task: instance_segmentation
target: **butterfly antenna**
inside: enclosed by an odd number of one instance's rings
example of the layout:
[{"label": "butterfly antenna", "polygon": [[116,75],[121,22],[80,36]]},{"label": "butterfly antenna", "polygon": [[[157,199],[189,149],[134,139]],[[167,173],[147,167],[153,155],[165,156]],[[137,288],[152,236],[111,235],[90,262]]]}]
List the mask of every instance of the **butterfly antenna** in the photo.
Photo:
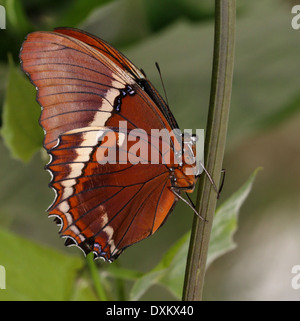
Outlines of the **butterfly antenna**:
[{"label": "butterfly antenna", "polygon": [[169,105],[167,96],[166,91],[162,77],[161,71],[159,66],[158,62],[155,62],[155,65],[158,71],[162,85],[164,92],[165,97],[167,105],[168,107]]}]

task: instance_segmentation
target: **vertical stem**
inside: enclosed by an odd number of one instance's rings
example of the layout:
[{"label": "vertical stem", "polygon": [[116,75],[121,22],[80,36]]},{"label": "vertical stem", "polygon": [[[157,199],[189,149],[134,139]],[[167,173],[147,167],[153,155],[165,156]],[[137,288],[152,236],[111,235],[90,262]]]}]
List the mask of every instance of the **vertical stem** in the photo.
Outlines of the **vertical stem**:
[{"label": "vertical stem", "polygon": [[[124,280],[119,277],[117,277],[115,278],[118,301],[126,301],[125,288]],[[118,269],[120,269],[121,268],[120,263],[119,261],[115,261],[115,263]]]},{"label": "vertical stem", "polygon": [[[212,77],[209,111],[206,130],[205,147],[205,167],[217,184],[220,180],[225,146],[230,105],[233,72],[234,52],[235,24],[235,0],[215,0],[215,27],[214,50]],[[200,178],[199,187],[197,194],[197,206],[199,213],[207,222],[201,221],[195,214],[193,224],[187,263],[183,293],[183,301],[194,301],[202,299],[202,294],[205,274],[207,255],[211,231],[216,205],[217,195],[206,175],[203,173]]]},{"label": "vertical stem", "polygon": [[93,253],[91,253],[86,257],[87,265],[88,265],[92,280],[93,280],[93,285],[95,289],[97,295],[100,301],[107,301],[108,299],[106,295],[104,287],[102,285],[102,281],[100,277],[99,272],[97,268],[96,264],[93,258]]}]

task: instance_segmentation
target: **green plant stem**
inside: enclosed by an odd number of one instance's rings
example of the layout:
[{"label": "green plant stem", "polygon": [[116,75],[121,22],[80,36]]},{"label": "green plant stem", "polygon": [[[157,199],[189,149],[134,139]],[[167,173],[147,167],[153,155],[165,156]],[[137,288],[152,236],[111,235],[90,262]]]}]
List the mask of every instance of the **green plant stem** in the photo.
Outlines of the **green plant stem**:
[{"label": "green plant stem", "polygon": [[[118,301],[125,301],[126,299],[125,291],[125,287],[124,280],[122,278],[118,277],[115,278]],[[121,268],[120,264],[117,260],[116,264],[118,269]]]},{"label": "green plant stem", "polygon": [[[210,100],[205,141],[205,165],[207,170],[216,184],[220,181],[226,138],[230,106],[234,56],[235,22],[235,0],[215,0],[215,27],[214,50],[212,77]],[[195,214],[193,224],[187,263],[183,293],[183,301],[197,301],[202,299],[202,294],[205,274],[208,249],[213,219],[216,207],[217,198],[217,194],[207,176],[203,173],[201,174],[197,196],[197,209],[199,209],[199,213],[206,221],[202,221]]]},{"label": "green plant stem", "polygon": [[100,301],[107,301],[108,299],[106,295],[104,287],[103,288],[102,284],[98,269],[95,262],[93,258],[93,253],[87,255],[86,260],[87,260],[87,264],[89,268],[92,280],[93,280],[93,285]]}]

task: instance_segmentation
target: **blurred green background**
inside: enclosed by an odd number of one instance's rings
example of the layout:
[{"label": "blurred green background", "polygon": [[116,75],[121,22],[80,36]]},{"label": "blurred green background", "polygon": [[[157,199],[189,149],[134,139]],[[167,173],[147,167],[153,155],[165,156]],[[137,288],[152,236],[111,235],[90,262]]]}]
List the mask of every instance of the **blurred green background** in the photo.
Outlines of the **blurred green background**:
[{"label": "blurred green background", "polygon": [[[205,300],[300,300],[300,290],[294,290],[291,285],[293,265],[300,265],[300,215],[300,143],[300,30],[293,30],[291,24],[291,8],[298,1],[276,0],[237,0],[236,50],[231,112],[226,152],[223,166],[226,170],[226,180],[219,203],[223,202],[246,181],[255,168],[262,166],[263,170],[259,172],[250,195],[241,209],[238,230],[234,238],[237,245],[236,249],[216,260],[207,271],[204,295]],[[9,146],[14,139],[5,127],[7,102],[19,91],[18,80],[10,70],[8,60],[19,68],[18,52],[27,33],[34,30],[49,30],[59,26],[72,26],[80,28],[99,36],[118,48],[132,61],[144,70],[158,90],[162,92],[161,83],[154,62],[159,62],[170,106],[181,128],[205,128],[210,89],[214,27],[214,0],[114,0],[37,1],[29,0],[8,0],[0,2],[7,10],[7,29],[0,31],[0,119],[3,137],[0,136],[0,228],[64,253],[56,259],[67,266],[69,257],[83,257],[77,248],[65,248],[61,239],[57,235],[57,228],[47,217],[45,210],[52,201],[54,194],[48,187],[50,176],[43,168],[46,161],[45,155],[40,151],[41,132],[31,139],[37,147],[37,152],[24,156],[28,161],[24,162]],[[118,260],[122,268],[147,271],[154,267],[165,252],[191,227],[193,214],[185,205],[178,204],[164,226],[152,237],[127,249]],[[154,285],[141,299],[146,300],[174,300],[173,296],[166,290]],[[13,113],[22,115],[27,112],[25,98],[15,103]],[[12,258],[25,255],[20,241],[20,247],[13,246],[10,251]],[[8,235],[5,244],[1,242],[0,247],[10,248],[10,239]],[[22,266],[15,266],[14,274],[22,274]],[[23,145],[29,138],[24,136],[24,141],[17,141],[16,145]],[[40,110],[36,103],[34,114],[38,117]],[[33,268],[38,269],[37,262],[32,262]],[[100,263],[100,268],[105,269],[106,263]],[[59,273],[55,264],[53,273]]]}]

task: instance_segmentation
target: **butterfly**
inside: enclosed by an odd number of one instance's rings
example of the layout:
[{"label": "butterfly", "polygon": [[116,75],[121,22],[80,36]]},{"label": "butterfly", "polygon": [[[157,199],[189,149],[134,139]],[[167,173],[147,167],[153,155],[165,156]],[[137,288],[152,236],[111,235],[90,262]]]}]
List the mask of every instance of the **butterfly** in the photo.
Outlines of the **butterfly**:
[{"label": "butterfly", "polygon": [[[153,129],[175,132],[179,127],[169,107],[148,79],[143,71],[139,69],[121,53],[103,40],[86,32],[71,28],[57,28],[52,32],[34,32],[29,34],[24,42],[20,51],[21,66],[37,90],[37,100],[42,109],[39,122],[45,132],[44,147],[51,158],[46,167],[52,177],[49,185],[55,192],[55,198],[48,210],[49,214],[60,227],[60,236],[66,239],[64,244],[68,246],[76,245],[86,254],[93,252],[95,257],[111,262],[119,256],[127,247],[148,237],[154,233],[161,227],[179,199],[181,192],[193,192],[198,175],[198,170],[196,161],[195,136],[178,135],[168,136],[164,139],[157,136],[156,140],[165,151],[157,150],[159,162],[140,161],[140,151],[131,152],[135,141],[123,138],[130,132],[141,128],[142,135],[136,136],[140,148],[149,154],[153,149],[154,142],[148,140]],[[109,151],[119,152],[115,162],[101,162],[107,155]],[[191,161],[187,162],[184,157],[178,162],[173,161],[185,151]],[[119,161],[125,155],[130,155],[135,161]],[[126,123],[126,129],[120,129],[120,122]],[[162,161],[169,155],[168,161]]]}]

